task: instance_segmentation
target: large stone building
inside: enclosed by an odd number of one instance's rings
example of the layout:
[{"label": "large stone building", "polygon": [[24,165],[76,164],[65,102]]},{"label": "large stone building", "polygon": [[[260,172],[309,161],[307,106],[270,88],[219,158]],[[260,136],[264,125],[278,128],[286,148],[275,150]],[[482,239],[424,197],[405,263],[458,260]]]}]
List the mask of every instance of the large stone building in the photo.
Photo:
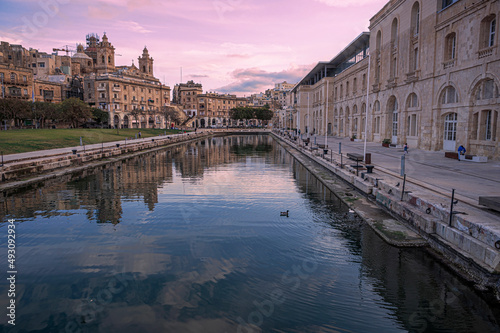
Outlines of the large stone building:
[{"label": "large stone building", "polygon": [[191,80],[186,83],[177,84],[174,86],[173,93],[172,103],[175,104],[180,105],[187,116],[192,117],[197,115],[197,95],[203,94],[202,85]]},{"label": "large stone building", "polygon": [[236,95],[212,93],[197,94],[197,105],[198,115],[195,123],[195,127],[219,127],[234,126],[238,124],[238,121],[230,119],[229,111],[234,108],[247,106],[248,102],[246,98],[238,97]]},{"label": "large stone building", "polygon": [[114,50],[104,35],[102,44],[97,47],[97,61],[96,72],[85,77],[83,87],[85,91],[84,100],[91,105],[98,107],[109,112],[111,126],[119,128],[164,128],[168,127],[162,107],[169,105],[170,101],[170,88],[162,84],[158,79],[153,76],[153,60],[149,55],[147,48],[145,47],[142,55],[139,59],[139,69],[135,65],[114,67]]},{"label": "large stone building", "polygon": [[33,75],[31,70],[24,68],[12,65],[8,65],[0,63],[0,98],[7,98],[23,100],[27,101],[32,99],[33,85]]},{"label": "large stone building", "polygon": [[302,80],[292,90],[294,96],[293,127],[297,126],[304,133],[330,133],[337,136],[362,138],[365,132],[365,115],[367,126],[366,131],[367,139],[376,142],[388,139],[395,145],[407,144],[412,147],[429,150],[456,151],[459,145],[464,145],[470,153],[496,159],[500,158],[498,139],[498,120],[500,96],[498,90],[500,82],[500,56],[498,48],[497,18],[500,12],[499,1],[451,0],[417,1],[410,0],[391,0],[370,21],[370,33],[363,33],[330,62],[320,63]]}]

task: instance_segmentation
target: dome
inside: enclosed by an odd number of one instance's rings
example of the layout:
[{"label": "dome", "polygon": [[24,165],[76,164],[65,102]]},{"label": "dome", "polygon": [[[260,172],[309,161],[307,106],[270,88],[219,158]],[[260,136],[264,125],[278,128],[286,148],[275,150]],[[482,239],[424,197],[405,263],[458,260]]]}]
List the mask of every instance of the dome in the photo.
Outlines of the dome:
[{"label": "dome", "polygon": [[73,59],[77,59],[92,60],[92,58],[90,58],[87,54],[78,52],[79,53],[74,54],[71,58]]}]

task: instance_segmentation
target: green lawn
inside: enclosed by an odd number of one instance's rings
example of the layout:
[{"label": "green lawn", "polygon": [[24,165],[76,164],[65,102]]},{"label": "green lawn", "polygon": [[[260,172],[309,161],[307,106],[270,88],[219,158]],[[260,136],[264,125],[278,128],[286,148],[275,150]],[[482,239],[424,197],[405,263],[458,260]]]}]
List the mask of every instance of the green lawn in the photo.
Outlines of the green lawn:
[{"label": "green lawn", "polygon": [[140,131],[143,138],[157,136],[164,133],[171,134],[178,133],[178,130],[144,129],[121,129],[118,131],[115,129],[27,129],[23,130],[16,130],[0,131],[0,150],[5,155],[40,150],[78,146],[82,136],[84,144],[91,144],[123,140],[126,138],[135,138],[135,135]]}]

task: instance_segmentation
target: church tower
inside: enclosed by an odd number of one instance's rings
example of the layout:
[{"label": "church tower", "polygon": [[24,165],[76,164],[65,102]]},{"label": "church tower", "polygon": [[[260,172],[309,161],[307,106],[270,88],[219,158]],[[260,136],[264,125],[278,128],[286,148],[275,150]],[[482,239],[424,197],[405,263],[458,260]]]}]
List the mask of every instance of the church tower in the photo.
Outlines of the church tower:
[{"label": "church tower", "polygon": [[142,57],[138,57],[139,63],[139,70],[141,74],[148,76],[153,76],[153,58],[150,57],[146,46],[143,51]]},{"label": "church tower", "polygon": [[96,69],[98,74],[107,73],[111,73],[115,71],[115,49],[112,45],[108,40],[108,39],[105,33],[102,38],[102,42],[98,44],[97,49],[97,62]]}]

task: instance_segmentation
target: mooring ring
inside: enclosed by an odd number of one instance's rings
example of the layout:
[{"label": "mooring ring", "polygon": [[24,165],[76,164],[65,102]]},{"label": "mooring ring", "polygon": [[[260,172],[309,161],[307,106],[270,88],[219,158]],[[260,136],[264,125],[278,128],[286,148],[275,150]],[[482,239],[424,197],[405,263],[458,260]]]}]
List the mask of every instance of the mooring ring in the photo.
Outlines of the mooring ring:
[{"label": "mooring ring", "polygon": [[427,214],[430,214],[431,212],[431,208],[427,208],[426,211]]},{"label": "mooring ring", "polygon": [[495,245],[496,249],[500,250],[500,240],[496,242]]}]

